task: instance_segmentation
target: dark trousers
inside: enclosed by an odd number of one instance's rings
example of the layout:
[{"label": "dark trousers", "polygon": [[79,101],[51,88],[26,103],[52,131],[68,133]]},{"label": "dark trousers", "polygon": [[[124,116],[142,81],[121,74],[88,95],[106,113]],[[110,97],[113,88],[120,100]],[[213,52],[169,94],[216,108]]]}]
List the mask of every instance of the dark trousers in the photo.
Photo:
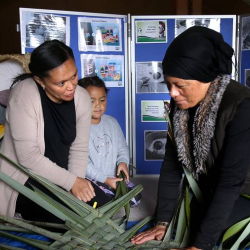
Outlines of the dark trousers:
[{"label": "dark trousers", "polygon": [[[64,223],[63,221],[44,209],[39,205],[35,203],[28,198],[21,194],[19,194],[17,199],[16,206],[16,213],[20,213],[23,219],[27,220],[36,221],[55,223],[60,223],[60,224]],[[97,202],[97,207],[99,207],[105,204],[110,201],[113,197],[111,197],[105,194],[97,185],[94,184],[92,185],[95,191],[96,196],[90,201],[91,202],[86,203],[93,207],[94,202]],[[43,192],[61,204],[62,204],[67,207],[61,200],[48,190],[40,184],[29,178],[25,184],[25,186],[31,189],[32,189],[31,185],[35,186],[36,187]]]}]

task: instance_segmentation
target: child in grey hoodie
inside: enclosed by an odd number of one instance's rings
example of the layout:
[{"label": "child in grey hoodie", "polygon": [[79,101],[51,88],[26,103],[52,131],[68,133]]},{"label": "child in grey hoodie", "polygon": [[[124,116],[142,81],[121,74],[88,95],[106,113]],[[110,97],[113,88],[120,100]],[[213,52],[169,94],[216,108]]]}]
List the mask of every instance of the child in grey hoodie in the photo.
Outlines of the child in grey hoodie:
[{"label": "child in grey hoodie", "polygon": [[[116,119],[108,115],[104,115],[107,105],[107,94],[108,90],[105,85],[105,84],[99,77],[95,76],[96,77],[87,77],[79,80],[79,85],[85,88],[90,95],[92,102],[92,113],[90,134],[89,147],[89,159],[86,176],[97,185],[109,196],[114,196],[117,182],[121,181],[123,179],[117,177],[122,170],[126,176],[127,186],[130,189],[134,187],[133,183],[129,182],[129,174],[128,170],[129,160],[129,150],[122,131]],[[133,199],[131,205],[134,206],[138,204],[142,194],[140,194]]]}]

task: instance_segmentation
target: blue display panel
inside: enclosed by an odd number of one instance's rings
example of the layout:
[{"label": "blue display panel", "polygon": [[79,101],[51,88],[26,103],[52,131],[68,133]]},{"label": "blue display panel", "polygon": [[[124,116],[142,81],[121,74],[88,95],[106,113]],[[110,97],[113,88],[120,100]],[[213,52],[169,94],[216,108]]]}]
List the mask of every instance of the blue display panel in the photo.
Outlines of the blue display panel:
[{"label": "blue display panel", "polygon": [[[157,106],[157,100],[160,106],[162,101],[170,100],[169,94],[163,86],[163,78],[161,64],[166,51],[178,32],[176,28],[177,20],[182,19],[191,20],[195,20],[196,26],[200,22],[205,23],[209,19],[215,19],[215,26],[223,36],[225,41],[235,49],[235,34],[236,16],[191,16],[170,16],[139,17],[132,16],[132,56],[133,60],[132,65],[132,70],[133,78],[132,82],[133,116],[133,165],[136,167],[135,174],[140,175],[144,174],[151,175],[159,174],[165,151],[166,135],[167,126],[166,122],[158,119],[152,118],[153,114],[157,109],[157,112],[162,112],[162,107]],[[165,38],[160,43],[157,34],[159,27],[159,38],[162,23],[165,25]],[[155,90],[153,84],[160,86],[160,90]],[[156,68],[156,72],[152,74],[152,68]],[[154,105],[150,105],[150,101],[154,101]],[[156,79],[160,76],[158,83]],[[142,87],[138,87],[140,83]],[[148,104],[144,105],[145,101]],[[150,84],[152,89],[150,91]],[[147,79],[149,83],[147,84]]]}]

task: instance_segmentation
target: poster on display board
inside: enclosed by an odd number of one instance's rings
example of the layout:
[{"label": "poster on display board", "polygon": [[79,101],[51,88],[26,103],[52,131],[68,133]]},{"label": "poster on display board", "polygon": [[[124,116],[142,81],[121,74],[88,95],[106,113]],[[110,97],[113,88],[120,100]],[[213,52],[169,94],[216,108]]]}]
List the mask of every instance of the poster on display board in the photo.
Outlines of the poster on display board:
[{"label": "poster on display board", "polygon": [[239,76],[239,81],[243,84],[250,87],[250,78],[249,74],[250,68],[250,59],[249,61],[250,55],[250,16],[248,15],[243,15],[239,17],[239,42],[238,61],[239,68],[238,72]]},{"label": "poster on display board", "polygon": [[165,102],[169,102],[169,100],[145,100],[141,101],[141,122],[166,122],[165,117],[165,113],[164,104]]},{"label": "poster on display board", "polygon": [[152,130],[150,131],[146,130],[145,132],[144,130],[144,150],[145,148],[144,156],[145,161],[161,161],[164,159],[165,153],[165,148],[167,140],[167,131],[156,130]]},{"label": "poster on display board", "polygon": [[121,26],[121,21],[118,19],[111,19],[87,17],[78,17],[79,49],[81,51],[122,51],[122,42],[121,35],[122,37]]},{"label": "poster on display board", "polygon": [[249,87],[250,89],[250,69],[245,69],[245,85]]},{"label": "poster on display board", "polygon": [[32,12],[25,12],[22,18],[21,22],[22,28],[25,32],[22,33],[22,40],[25,47],[31,48],[35,48],[40,45],[44,42],[56,39],[60,41],[65,43],[66,45],[70,46],[70,17],[57,15],[55,10],[55,14],[47,14]]},{"label": "poster on display board", "polygon": [[167,41],[167,33],[166,26],[167,28],[166,21],[167,20],[152,20],[154,21],[148,20],[150,21],[140,21],[136,22],[136,31],[137,29],[136,42],[139,43],[166,43]]},{"label": "poster on display board", "polygon": [[242,51],[245,50],[250,50],[250,18],[249,16],[247,17],[243,17],[242,20],[242,33],[241,38],[242,36],[241,43],[241,47]]},{"label": "poster on display board", "polygon": [[175,37],[176,37],[182,33],[182,32],[191,27],[196,26],[200,26],[209,28],[214,30],[218,32],[220,32],[220,18],[188,18],[190,19],[183,18],[179,18],[175,20]]},{"label": "poster on display board", "polygon": [[[96,28],[91,22],[97,21],[103,24],[97,27],[102,32],[102,36],[104,49],[98,52],[102,58],[104,56],[111,60],[108,74],[103,76],[111,88],[108,95],[108,103],[106,113],[107,114],[114,117],[118,122],[128,143],[130,134],[128,132],[129,126],[127,101],[128,99],[128,86],[127,47],[127,43],[125,43],[125,38],[127,41],[127,16],[123,15],[103,14],[67,11],[40,9],[20,8],[20,21],[21,45],[22,53],[30,53],[43,42],[44,33],[46,36],[46,40],[58,39],[71,47],[73,51],[76,65],[78,69],[79,77],[80,78],[84,75],[82,72],[81,54],[84,52],[79,50],[79,20],[82,21],[82,27],[81,31],[84,31],[84,27],[91,25]],[[92,49],[95,51],[84,51],[85,55],[96,53],[96,49]],[[28,44],[29,40],[40,41],[38,42],[32,42],[32,47]],[[92,71],[88,66],[88,74]],[[45,32],[45,28],[49,30]],[[86,49],[91,49],[91,46]]]},{"label": "poster on display board", "polygon": [[[132,36],[131,56],[132,60],[132,64],[131,69],[132,73],[132,101],[133,105],[132,109],[133,125],[132,123],[133,133],[133,164],[136,168],[133,175],[159,175],[163,157],[154,157],[158,155],[156,149],[161,150],[163,145],[156,136],[157,142],[149,134],[159,135],[161,131],[166,131],[167,127],[167,123],[157,116],[162,112],[156,104],[164,102],[161,100],[170,100],[169,92],[165,83],[161,64],[167,49],[173,40],[186,29],[192,26],[202,26],[210,28],[221,33],[228,44],[235,48],[236,36],[236,15],[212,16],[185,16],[132,16],[131,24]],[[167,39],[161,42],[154,42],[152,37],[138,37],[138,24],[142,24],[150,26],[150,23],[155,23],[161,21],[166,22],[165,30]],[[161,82],[166,88],[163,92],[156,88]],[[153,64],[150,62],[157,62],[159,70],[153,71]],[[156,77],[160,76],[156,72],[162,73],[162,81],[157,82]],[[156,39],[156,26],[154,26],[154,34]],[[231,77],[235,77],[235,72],[233,72]],[[163,121],[162,122],[157,122],[158,119]],[[149,40],[145,42],[146,38]],[[166,132],[164,138],[166,139]]]},{"label": "poster on display board", "polygon": [[168,93],[168,89],[166,84],[165,83],[163,76],[162,62],[159,62],[154,61],[150,62],[137,62],[136,65],[136,89],[137,93]]},{"label": "poster on display board", "polygon": [[82,54],[81,57],[82,77],[86,77],[97,76],[105,82],[107,88],[108,87],[124,87],[124,64],[123,66],[124,57],[119,55],[103,55],[91,54],[85,55],[87,54]]}]

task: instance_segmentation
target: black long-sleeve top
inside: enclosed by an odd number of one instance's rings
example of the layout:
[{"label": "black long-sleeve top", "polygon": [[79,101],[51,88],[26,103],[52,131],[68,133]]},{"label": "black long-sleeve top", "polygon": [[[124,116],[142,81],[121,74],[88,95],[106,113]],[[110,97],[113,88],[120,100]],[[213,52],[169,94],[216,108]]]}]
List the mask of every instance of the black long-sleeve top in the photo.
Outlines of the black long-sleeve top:
[{"label": "black long-sleeve top", "polygon": [[[245,99],[238,107],[233,119],[227,126],[223,149],[220,153],[220,164],[216,166],[216,169],[209,169],[208,175],[201,175],[198,182],[204,198],[207,208],[200,223],[198,231],[192,244],[198,248],[209,250],[213,248],[222,232],[231,213],[235,200],[239,197],[240,191],[245,180],[250,162],[250,99]],[[181,164],[177,158],[177,153],[172,141],[168,138],[165,157],[161,169],[158,192],[158,199],[156,211],[156,221],[170,221],[172,217],[178,195],[179,186],[183,171]],[[195,111],[190,109],[189,116],[192,121]]]}]

